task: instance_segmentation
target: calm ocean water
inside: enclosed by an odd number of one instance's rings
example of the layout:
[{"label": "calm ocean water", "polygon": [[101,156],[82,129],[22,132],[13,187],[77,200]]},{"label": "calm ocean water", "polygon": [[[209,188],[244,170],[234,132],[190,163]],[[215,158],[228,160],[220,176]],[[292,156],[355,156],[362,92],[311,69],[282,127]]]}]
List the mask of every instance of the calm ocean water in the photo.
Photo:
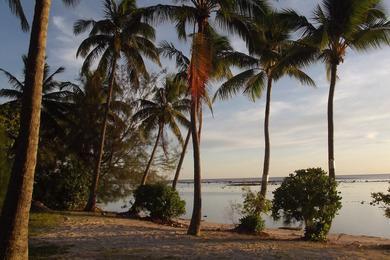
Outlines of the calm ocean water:
[{"label": "calm ocean water", "polygon": [[[364,235],[385,237],[390,238],[390,220],[385,217],[382,209],[370,205],[371,197],[371,192],[386,192],[390,185],[390,174],[382,175],[360,175],[338,176],[339,185],[338,189],[341,193],[343,207],[334,221],[331,232],[336,233],[343,233],[357,235]],[[235,212],[231,208],[232,203],[240,203],[243,201],[242,194],[243,185],[249,187],[253,190],[259,191],[259,187],[258,183],[261,179],[219,179],[217,180],[205,180],[202,187],[203,219],[210,222],[231,224],[237,222],[240,216]],[[182,217],[190,219],[192,211],[193,182],[184,180],[178,184],[178,190],[183,199],[186,201],[186,207],[187,213]],[[123,205],[130,200],[127,199],[112,203],[103,206],[104,210],[117,211],[124,211]],[[283,178],[270,178],[270,183],[268,191],[268,198],[272,198],[272,193],[280,184]],[[266,217],[266,226],[274,229],[285,225],[281,221],[274,222],[270,217]]]}]

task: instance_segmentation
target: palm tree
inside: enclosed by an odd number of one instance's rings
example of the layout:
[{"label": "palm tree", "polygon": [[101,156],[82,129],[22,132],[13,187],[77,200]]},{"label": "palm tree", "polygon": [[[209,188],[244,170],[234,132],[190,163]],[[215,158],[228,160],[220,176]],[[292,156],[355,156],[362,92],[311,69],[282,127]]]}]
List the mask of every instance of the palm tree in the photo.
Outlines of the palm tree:
[{"label": "palm tree", "polygon": [[352,49],[359,52],[374,48],[379,48],[381,45],[390,43],[390,23],[385,13],[382,0],[323,0],[322,5],[318,5],[314,12],[313,25],[304,18],[300,18],[300,23],[308,42],[319,49],[319,57],[323,60],[327,67],[328,75],[330,75],[330,85],[328,101],[328,156],[329,174],[331,178],[335,179],[334,135],[333,106],[336,83],[338,76],[337,74],[338,66],[343,63],[348,49]]},{"label": "palm tree", "polygon": [[162,88],[154,87],[152,99],[140,99],[140,110],[134,115],[134,119],[140,121],[146,133],[157,128],[157,137],[142,179],[141,185],[146,185],[148,174],[151,166],[160,140],[164,139],[164,129],[167,125],[182,145],[183,141],[178,122],[186,127],[190,124],[183,113],[188,112],[190,108],[190,100],[186,98],[186,94],[188,86],[185,81],[178,79],[171,75],[168,75],[165,79],[164,85]]},{"label": "palm tree", "polygon": [[29,25],[22,6],[20,0],[8,0],[8,4],[10,9],[13,14],[17,16],[20,20],[22,30],[26,32],[27,31],[29,30]]},{"label": "palm tree", "polygon": [[[188,77],[188,69],[190,62],[189,58],[184,55],[184,53],[177,49],[175,47],[173,44],[166,41],[163,41],[160,45],[159,49],[160,53],[163,57],[171,59],[175,59],[176,66],[179,70],[175,77],[181,80],[186,81]],[[182,150],[172,183],[172,188],[175,189],[178,181],[188,146],[191,136],[191,129],[192,128],[188,127],[186,138],[182,147]],[[190,96],[189,88],[187,88],[187,96]]]},{"label": "palm tree", "polygon": [[186,28],[195,28],[192,35],[191,56],[188,74],[188,79],[191,95],[191,126],[193,150],[194,162],[194,196],[193,211],[190,225],[188,230],[188,234],[193,235],[200,235],[201,211],[201,176],[200,153],[200,142],[198,132],[198,124],[202,120],[199,118],[201,98],[205,96],[205,90],[213,65],[209,58],[213,51],[212,41],[210,37],[215,31],[210,21],[215,20],[217,24],[220,24],[223,30],[240,33],[244,37],[245,25],[242,21],[244,18],[241,14],[251,15],[255,11],[259,13],[266,6],[262,0],[241,0],[237,1],[225,0],[181,0],[175,1],[183,5],[158,5],[147,8],[147,12],[143,14],[149,19],[161,21],[170,20],[175,24],[179,38],[186,39],[187,35]]},{"label": "palm tree", "polygon": [[[212,60],[214,69],[210,73],[210,79],[217,81],[221,79],[232,77],[232,72],[230,71],[230,67],[235,61],[236,56],[241,55],[233,50],[227,38],[216,34],[213,34],[213,44],[214,48]],[[176,66],[178,68],[178,72],[175,77],[184,80],[188,80],[188,71],[190,63],[190,59],[185,56],[183,52],[175,48],[174,44],[164,41],[160,45],[160,53],[163,57],[175,60]],[[191,128],[188,128],[187,134],[176,170],[174,178],[171,186],[175,189],[177,184],[187,149],[191,136]],[[207,92],[202,98],[203,103],[207,105],[209,109],[213,112],[212,107],[212,102]],[[198,138],[201,139],[201,122],[198,127]],[[201,120],[202,116],[201,106],[197,117]],[[188,97],[191,94],[188,88]]]},{"label": "palm tree", "polygon": [[[44,69],[44,76],[42,90],[42,110],[41,115],[43,124],[44,122],[52,128],[60,129],[57,122],[59,117],[63,117],[66,110],[69,104],[68,103],[69,98],[73,95],[77,86],[70,82],[63,82],[55,80],[55,77],[65,71],[65,67],[59,67],[51,74],[50,67],[46,62]],[[10,89],[4,88],[0,90],[0,97],[11,99],[3,104],[10,104],[15,109],[20,109],[23,94],[25,91],[25,84],[24,80],[20,80],[5,69],[0,68],[0,72],[4,74],[12,88]],[[27,56],[23,55],[22,57],[24,66],[23,74],[23,78],[26,78],[27,60]]]},{"label": "palm tree", "polygon": [[304,46],[292,41],[290,36],[294,31],[294,24],[285,18],[285,14],[279,14],[274,11],[270,11],[262,17],[255,19],[251,30],[252,40],[248,43],[250,54],[245,57],[240,61],[241,65],[247,65],[247,69],[233,77],[222,85],[217,92],[215,96],[222,99],[226,99],[241,91],[253,101],[262,96],[265,89],[266,99],[264,128],[265,144],[265,150],[261,189],[260,193],[263,198],[262,209],[265,202],[269,172],[270,158],[270,140],[269,127],[271,104],[271,96],[273,84],[284,76],[289,76],[298,80],[303,84],[315,85],[314,81],[299,68],[308,63],[313,55],[308,55]]},{"label": "palm tree", "polygon": [[[15,156],[7,192],[0,218],[0,259],[28,259],[28,222],[31,203],[39,137],[40,118],[42,97],[42,90],[46,49],[47,33],[51,3],[51,0],[36,0],[29,47],[26,77],[25,81],[26,89],[22,99],[22,104],[20,126],[19,134]],[[78,0],[62,0],[67,5],[74,5]]]},{"label": "palm tree", "polygon": [[85,208],[86,211],[94,211],[96,208],[96,196],[101,168],[102,157],[103,157],[107,123],[115,81],[115,74],[118,63],[121,58],[125,58],[131,76],[134,84],[138,84],[138,78],[141,76],[147,76],[147,72],[142,55],[147,57],[159,64],[159,58],[157,49],[152,41],[155,36],[154,28],[142,21],[140,14],[140,9],[136,8],[136,0],[124,0],[119,4],[114,0],[104,0],[104,8],[105,16],[103,20],[96,21],[92,20],[80,20],[75,23],[74,28],[74,33],[79,34],[84,32],[91,28],[89,36],[81,44],[77,52],[77,56],[81,56],[85,58],[82,71],[88,71],[92,63],[99,57],[98,71],[103,74],[107,74],[109,79],[109,87],[106,104],[104,120],[101,127],[100,138],[100,145],[97,156],[92,182],[89,199]]}]

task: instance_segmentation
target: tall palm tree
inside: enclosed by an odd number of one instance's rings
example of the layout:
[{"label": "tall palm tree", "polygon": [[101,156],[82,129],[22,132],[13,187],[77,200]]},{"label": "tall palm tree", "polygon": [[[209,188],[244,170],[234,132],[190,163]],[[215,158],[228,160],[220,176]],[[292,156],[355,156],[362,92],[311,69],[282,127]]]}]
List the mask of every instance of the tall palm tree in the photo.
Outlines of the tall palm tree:
[{"label": "tall palm tree", "polygon": [[[26,82],[26,90],[22,99],[22,104],[20,126],[19,134],[15,156],[7,192],[0,218],[0,259],[28,259],[28,222],[31,203],[39,137],[40,115],[41,111],[42,93],[47,36],[51,3],[51,0],[36,0],[28,54],[28,63],[25,82]],[[77,0],[62,0],[67,5],[72,5],[76,4]]]},{"label": "tall palm tree", "polygon": [[329,174],[331,178],[335,179],[334,135],[333,108],[335,89],[338,76],[337,74],[338,66],[343,63],[348,49],[352,49],[359,52],[374,48],[379,48],[381,45],[390,43],[390,24],[382,4],[385,1],[379,0],[323,0],[322,5],[318,5],[314,12],[313,24],[303,18],[300,18],[300,24],[307,41],[317,47],[320,53],[320,57],[327,66],[328,76],[330,76],[330,84],[328,102],[328,156]]},{"label": "tall palm tree", "polygon": [[223,84],[216,93],[216,97],[224,99],[228,98],[241,91],[253,101],[262,96],[263,92],[266,91],[266,99],[264,129],[265,143],[264,161],[263,168],[261,189],[260,193],[263,198],[263,205],[260,207],[263,208],[266,196],[267,186],[269,174],[270,156],[270,140],[269,127],[271,104],[271,96],[273,84],[284,76],[289,76],[298,80],[302,83],[314,86],[314,81],[300,69],[312,59],[313,55],[308,55],[304,47],[291,40],[291,35],[294,31],[295,25],[284,18],[285,16],[274,11],[270,11],[263,16],[255,18],[251,31],[251,42],[248,43],[250,54],[245,57],[241,60],[241,65],[247,64],[247,69],[232,78]]},{"label": "tall palm tree", "polygon": [[164,129],[167,125],[182,145],[184,143],[178,123],[188,127],[189,123],[184,114],[190,110],[190,100],[186,96],[188,86],[185,81],[178,79],[171,75],[168,75],[165,79],[164,86],[161,88],[156,87],[153,91],[152,99],[140,99],[140,109],[134,116],[134,120],[139,120],[147,133],[157,128],[157,135],[155,143],[142,179],[141,185],[146,185],[148,174],[151,166],[159,143],[164,137]]},{"label": "tall palm tree", "polygon": [[92,20],[80,20],[75,23],[74,28],[74,33],[79,34],[91,29],[88,38],[81,43],[77,52],[77,56],[81,56],[85,58],[83,66],[83,71],[88,71],[92,63],[99,57],[98,71],[108,75],[109,87],[106,104],[104,120],[101,127],[100,140],[100,145],[97,156],[91,187],[89,199],[85,208],[86,211],[94,211],[96,208],[96,196],[101,168],[102,157],[104,152],[105,139],[107,126],[107,120],[110,110],[111,100],[115,82],[115,73],[119,62],[122,57],[125,59],[134,84],[138,84],[138,78],[148,74],[145,66],[143,56],[147,57],[159,64],[159,58],[157,49],[152,41],[155,36],[154,28],[141,20],[140,10],[136,6],[136,0],[124,0],[119,3],[114,0],[104,0],[104,8],[105,16],[103,20],[96,21]]},{"label": "tall palm tree", "polygon": [[193,150],[194,162],[194,199],[192,216],[189,228],[187,233],[191,235],[200,235],[201,211],[201,176],[200,153],[200,143],[198,131],[200,104],[202,98],[206,93],[205,88],[209,79],[210,73],[213,65],[209,58],[213,50],[212,42],[209,37],[214,30],[210,21],[214,20],[221,25],[222,29],[232,32],[237,32],[244,36],[245,27],[242,21],[244,18],[241,14],[249,15],[256,11],[260,11],[266,7],[263,0],[194,0],[190,1],[184,0],[172,1],[176,3],[181,3],[181,5],[158,5],[147,8],[145,15],[148,19],[159,21],[164,21],[169,20],[175,23],[179,38],[186,39],[187,35],[186,28],[195,28],[192,35],[191,55],[190,64],[188,72],[188,79],[191,95],[191,126]]},{"label": "tall palm tree", "polygon": [[27,31],[29,30],[29,24],[26,17],[22,6],[20,0],[8,0],[8,4],[10,9],[13,14],[17,16],[20,20],[22,30],[26,32]]}]

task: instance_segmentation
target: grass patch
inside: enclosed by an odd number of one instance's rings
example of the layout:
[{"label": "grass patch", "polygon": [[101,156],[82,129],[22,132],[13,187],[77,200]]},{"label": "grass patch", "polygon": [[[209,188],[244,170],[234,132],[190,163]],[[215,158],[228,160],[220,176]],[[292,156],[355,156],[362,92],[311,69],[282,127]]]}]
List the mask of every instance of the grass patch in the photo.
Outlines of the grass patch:
[{"label": "grass patch", "polygon": [[43,233],[48,230],[57,226],[64,221],[64,217],[61,215],[57,213],[32,213],[30,214],[29,227],[29,232],[30,236],[36,236]]},{"label": "grass patch", "polygon": [[50,245],[38,246],[30,246],[29,251],[29,259],[46,259],[50,257],[56,256],[56,259],[60,259],[58,257],[62,255],[67,253],[68,251],[72,246],[70,245],[63,246],[59,246],[52,244],[48,244]]}]

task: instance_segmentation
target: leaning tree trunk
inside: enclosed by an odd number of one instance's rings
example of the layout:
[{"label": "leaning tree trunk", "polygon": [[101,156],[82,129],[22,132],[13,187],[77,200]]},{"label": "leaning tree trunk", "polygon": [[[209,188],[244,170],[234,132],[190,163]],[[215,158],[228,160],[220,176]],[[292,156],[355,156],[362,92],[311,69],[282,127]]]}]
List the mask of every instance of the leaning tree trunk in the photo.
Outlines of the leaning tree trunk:
[{"label": "leaning tree trunk", "polygon": [[333,111],[334,107],[333,106],[335,89],[337,76],[337,64],[331,64],[331,79],[329,92],[328,103],[328,114],[327,112],[328,120],[328,160],[329,174],[330,178],[335,179],[335,170],[334,149],[334,132]]},{"label": "leaning tree trunk", "polygon": [[28,229],[29,213],[31,204],[38,145],[39,139],[40,118],[42,97],[42,88],[44,73],[45,56],[51,0],[36,0],[30,42],[28,56],[28,62],[26,76],[25,80],[26,86],[22,100],[22,105],[19,134],[17,142],[17,148],[8,188],[2,211],[0,222],[0,259],[7,259],[11,260],[22,259],[28,259]]},{"label": "leaning tree trunk", "polygon": [[181,170],[184,160],[188,145],[191,135],[191,128],[189,128],[188,131],[183,148],[176,171],[173,182],[172,183],[172,188],[175,189],[176,189],[177,184]]},{"label": "leaning tree trunk", "polygon": [[262,197],[262,205],[260,205],[262,210],[264,209],[267,190],[268,180],[269,176],[270,154],[270,140],[269,129],[270,107],[271,102],[272,84],[272,79],[270,78],[268,79],[267,90],[266,104],[265,115],[264,127],[265,147],[264,160],[263,171],[261,189],[260,193]]},{"label": "leaning tree trunk", "polygon": [[95,166],[94,171],[92,182],[90,187],[90,191],[88,201],[85,207],[84,211],[96,211],[96,201],[98,186],[100,175],[101,166],[104,150],[105,142],[107,127],[108,120],[108,116],[110,112],[111,101],[113,93],[113,90],[115,82],[115,71],[117,59],[115,57],[113,60],[112,69],[109,81],[110,85],[106,101],[105,112],[101,130],[99,144],[99,148]]},{"label": "leaning tree trunk", "polygon": [[153,161],[158,145],[158,143],[162,134],[163,128],[164,127],[160,125],[159,127],[157,136],[155,144],[152,151],[151,156],[149,160],[143,176],[141,183],[141,185],[145,185],[147,181],[147,179],[151,165]]},{"label": "leaning tree trunk", "polygon": [[203,111],[202,104],[200,104],[198,108],[199,112],[198,113],[199,122],[198,131],[198,137],[200,143],[201,141],[200,142],[201,138],[203,123]]},{"label": "leaning tree trunk", "polygon": [[198,102],[195,97],[192,97],[191,108],[191,130],[193,147],[194,169],[194,196],[193,209],[192,216],[189,228],[187,233],[190,235],[200,235],[201,213],[202,204],[201,195],[201,176],[200,155],[200,151],[199,138],[197,124],[197,120],[198,110],[197,105]]}]

